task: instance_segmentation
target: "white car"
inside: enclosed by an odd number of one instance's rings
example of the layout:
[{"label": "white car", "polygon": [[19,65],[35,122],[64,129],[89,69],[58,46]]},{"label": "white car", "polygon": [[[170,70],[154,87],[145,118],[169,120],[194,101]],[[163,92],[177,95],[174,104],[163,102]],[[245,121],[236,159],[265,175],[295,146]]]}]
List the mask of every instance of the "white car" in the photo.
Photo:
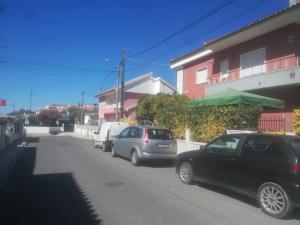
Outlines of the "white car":
[{"label": "white car", "polygon": [[121,131],[128,127],[129,125],[128,123],[120,122],[104,122],[101,126],[99,130],[99,131],[94,133],[94,146],[95,148],[99,147],[102,148],[103,151],[110,151],[112,146],[112,142],[115,137],[119,135]]}]

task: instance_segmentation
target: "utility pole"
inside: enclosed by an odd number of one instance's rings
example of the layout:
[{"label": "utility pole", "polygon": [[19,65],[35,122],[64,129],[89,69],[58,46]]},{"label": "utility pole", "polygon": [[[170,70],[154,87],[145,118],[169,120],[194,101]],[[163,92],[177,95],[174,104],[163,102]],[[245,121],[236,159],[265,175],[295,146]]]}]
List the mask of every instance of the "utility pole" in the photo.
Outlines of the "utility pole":
[{"label": "utility pole", "polygon": [[[120,101],[120,73],[121,72],[119,72],[118,73],[117,86],[116,101],[116,105],[117,121],[119,121],[120,117],[119,103]],[[119,70],[120,71],[120,66],[119,65]]]},{"label": "utility pole", "polygon": [[80,120],[80,124],[83,125],[83,113],[84,99],[85,92],[83,90],[81,93],[81,109]]},{"label": "utility pole", "polygon": [[122,49],[121,54],[121,60],[119,68],[119,81],[121,86],[120,97],[120,114],[118,119],[123,118],[124,116],[124,85],[125,69],[126,57],[125,53],[125,49]]},{"label": "utility pole", "polygon": [[29,108],[31,114],[32,104],[32,89],[30,92],[30,102],[29,106],[30,104],[30,110]]}]

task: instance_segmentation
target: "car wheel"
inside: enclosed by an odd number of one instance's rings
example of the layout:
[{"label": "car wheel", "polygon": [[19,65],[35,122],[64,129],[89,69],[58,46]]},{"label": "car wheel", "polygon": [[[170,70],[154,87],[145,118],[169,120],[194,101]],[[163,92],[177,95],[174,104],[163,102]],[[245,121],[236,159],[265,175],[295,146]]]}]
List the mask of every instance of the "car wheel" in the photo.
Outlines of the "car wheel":
[{"label": "car wheel", "polygon": [[179,171],[179,177],[182,182],[186,184],[192,184],[193,182],[193,172],[192,165],[188,162],[183,162],[180,164]]},{"label": "car wheel", "polygon": [[140,164],[140,160],[138,154],[136,150],[134,150],[131,155],[131,161],[132,165],[137,166]]},{"label": "car wheel", "polygon": [[117,152],[116,154],[115,148],[116,147],[112,146],[112,150],[111,151],[112,157],[117,157]]},{"label": "car wheel", "polygon": [[261,185],[258,190],[257,195],[258,202],[263,212],[273,217],[280,218],[286,217],[291,211],[292,209],[292,205],[290,200],[287,194],[283,188],[279,185],[275,183],[270,182],[266,182]]},{"label": "car wheel", "polygon": [[94,140],[93,147],[96,148],[97,148],[96,142]]}]

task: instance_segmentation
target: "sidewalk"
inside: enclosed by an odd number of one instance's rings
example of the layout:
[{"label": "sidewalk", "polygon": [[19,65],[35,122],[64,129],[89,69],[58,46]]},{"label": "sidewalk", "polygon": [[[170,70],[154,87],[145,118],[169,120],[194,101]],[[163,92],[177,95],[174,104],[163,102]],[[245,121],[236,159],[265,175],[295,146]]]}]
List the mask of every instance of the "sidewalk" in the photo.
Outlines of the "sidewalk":
[{"label": "sidewalk", "polygon": [[16,161],[21,152],[23,151],[24,147],[22,144],[22,139],[8,146],[4,149],[0,151],[0,191],[5,184],[10,172]]}]

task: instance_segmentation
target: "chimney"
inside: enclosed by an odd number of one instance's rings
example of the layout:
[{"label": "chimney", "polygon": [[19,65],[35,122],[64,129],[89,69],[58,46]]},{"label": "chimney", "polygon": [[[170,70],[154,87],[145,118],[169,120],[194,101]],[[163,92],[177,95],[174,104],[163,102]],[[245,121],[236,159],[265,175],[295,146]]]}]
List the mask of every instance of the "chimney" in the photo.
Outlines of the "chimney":
[{"label": "chimney", "polygon": [[295,5],[300,3],[300,0],[289,0],[289,7],[291,7]]}]

